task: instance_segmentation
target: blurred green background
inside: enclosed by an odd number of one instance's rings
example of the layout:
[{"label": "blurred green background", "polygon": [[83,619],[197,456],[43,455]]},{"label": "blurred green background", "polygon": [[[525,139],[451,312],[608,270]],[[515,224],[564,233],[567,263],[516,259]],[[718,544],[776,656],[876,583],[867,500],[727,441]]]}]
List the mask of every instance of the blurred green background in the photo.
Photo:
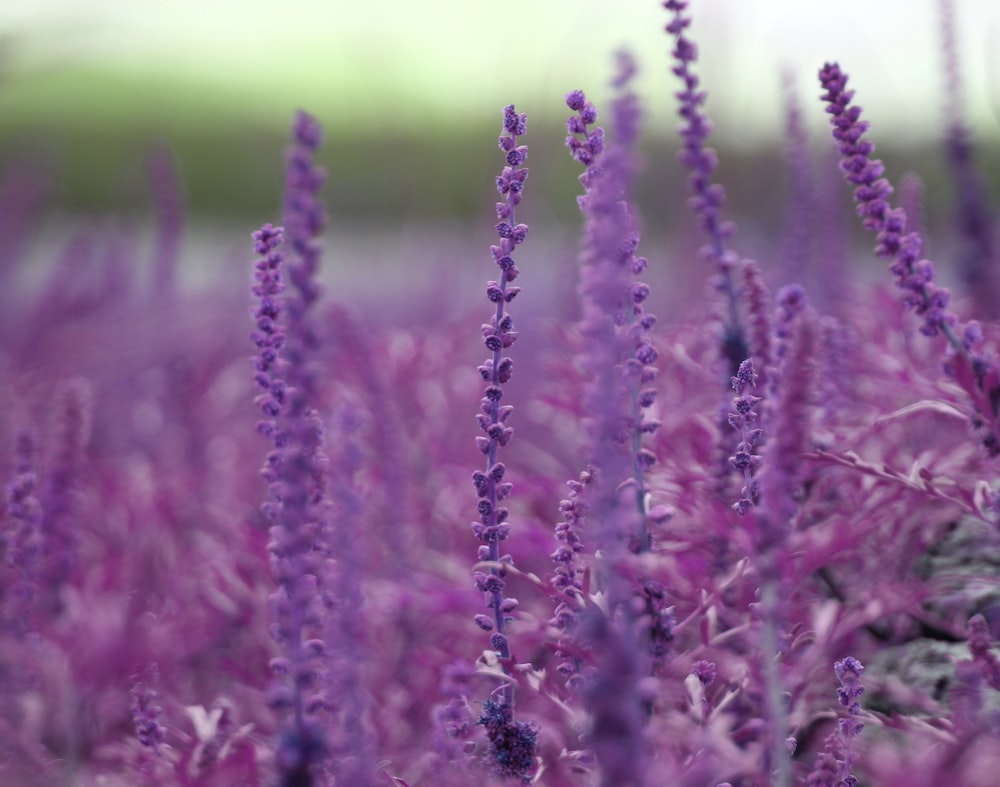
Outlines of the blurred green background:
[{"label": "blurred green background", "polygon": [[[638,85],[649,120],[644,146],[648,166],[641,185],[647,216],[658,228],[686,218],[674,152],[677,146],[664,10],[656,0],[509,0],[501,5],[473,0],[261,1],[195,0],[143,3],[109,0],[17,0],[0,4],[0,172],[25,159],[51,175],[51,206],[70,213],[149,214],[147,161],[151,151],[166,144],[173,151],[192,218],[254,222],[274,213],[280,190],[283,145],[293,110],[302,107],[316,114],[327,128],[328,203],[335,220],[368,226],[429,220],[461,222],[490,210],[492,180],[500,162],[495,145],[503,105],[512,102],[528,116],[537,216],[575,222],[576,168],[562,149],[565,92],[582,87],[598,102],[605,98],[615,50],[625,45],[638,57],[641,73]],[[939,0],[692,0],[700,64],[722,161],[721,174],[736,210],[752,207],[765,223],[781,214],[781,201],[760,199],[782,157],[782,70],[790,74],[816,145],[826,143],[826,117],[817,99],[816,72],[825,59],[838,59],[851,76],[893,177],[916,168],[927,181],[930,201],[950,199],[940,145],[946,104]],[[955,0],[965,89],[961,100],[986,175],[996,190],[1000,160],[1000,4],[996,0]]]}]

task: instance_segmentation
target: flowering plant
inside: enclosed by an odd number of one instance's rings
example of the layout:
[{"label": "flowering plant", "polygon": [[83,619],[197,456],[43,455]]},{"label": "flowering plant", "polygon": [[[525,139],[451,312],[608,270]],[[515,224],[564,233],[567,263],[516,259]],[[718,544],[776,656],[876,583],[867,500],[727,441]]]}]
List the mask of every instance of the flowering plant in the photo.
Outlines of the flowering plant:
[{"label": "flowering plant", "polygon": [[[892,189],[841,67],[827,63],[819,74],[839,163],[864,228],[875,233],[875,256],[891,263],[884,286],[862,289],[847,259],[827,259],[821,272],[845,291],[835,298],[785,274],[816,280],[796,225],[776,247],[798,248],[795,265],[745,259],[726,207],[687,1],[664,1],[680,125],[679,160],[689,170],[690,231],[665,250],[647,239],[636,191],[643,121],[631,56],[620,54],[606,124],[600,107],[578,88],[566,93],[566,145],[579,170],[580,236],[574,267],[547,286],[534,241],[542,215],[527,184],[528,118],[512,104],[502,110],[494,243],[479,247],[486,301],[447,313],[443,280],[409,248],[399,270],[407,290],[368,306],[322,288],[322,266],[348,264],[325,252],[321,122],[302,112],[293,121],[281,215],[253,234],[250,343],[244,283],[201,295],[179,287],[176,193],[167,187],[151,297],[120,274],[120,256],[76,242],[40,291],[1,287],[0,417],[0,783],[14,785],[278,785],[285,787],[515,783],[573,787],[994,784],[1000,729],[1000,581],[1000,374],[994,355],[998,334],[979,296],[945,290],[906,209],[890,204]],[[961,259],[966,281],[990,282],[1000,264],[981,226],[991,210],[981,188],[961,203],[979,218]],[[827,180],[810,174],[808,145],[789,139],[794,179],[818,205]],[[962,184],[972,173],[968,136],[950,126],[947,138]],[[697,304],[678,302],[673,284],[694,280],[712,285]],[[788,133],[802,125],[796,104]]]}]

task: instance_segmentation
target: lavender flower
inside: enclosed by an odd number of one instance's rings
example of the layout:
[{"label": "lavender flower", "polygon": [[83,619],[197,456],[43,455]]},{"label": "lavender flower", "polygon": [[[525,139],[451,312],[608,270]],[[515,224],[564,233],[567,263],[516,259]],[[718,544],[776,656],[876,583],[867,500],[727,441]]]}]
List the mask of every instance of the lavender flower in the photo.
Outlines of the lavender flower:
[{"label": "lavender flower", "polygon": [[679,133],[684,141],[684,148],[679,155],[680,160],[690,171],[688,184],[692,195],[690,203],[702,229],[709,237],[710,243],[703,251],[704,255],[718,267],[719,288],[725,295],[728,307],[723,329],[722,352],[732,374],[736,374],[739,364],[751,354],[739,313],[737,288],[732,271],[737,264],[737,257],[726,250],[726,239],[733,233],[734,225],[722,219],[722,209],[725,199],[725,189],[719,184],[711,182],[718,162],[715,150],[706,146],[712,127],[702,107],[708,94],[699,88],[700,80],[692,67],[697,59],[697,45],[683,32],[690,26],[691,18],[683,15],[688,5],[685,0],[667,0],[662,6],[674,15],[665,30],[675,38],[672,72],[683,81],[684,89],[675,94],[680,103],[678,112],[683,124]]},{"label": "lavender flower", "polygon": [[591,744],[601,768],[601,787],[644,787],[647,774],[647,763],[643,743],[643,703],[637,688],[641,672],[639,651],[634,645],[634,633],[627,628],[619,631],[615,628],[628,626],[628,621],[621,619],[613,622],[600,613],[589,611],[584,620],[584,633],[598,655],[598,667],[593,679],[585,686],[584,697],[592,718],[590,734]]},{"label": "lavender flower", "polygon": [[[648,286],[633,279],[645,270],[646,259],[634,256],[638,242],[629,202],[633,170],[631,148],[635,138],[634,108],[628,95],[619,100],[616,124],[620,132],[608,148],[602,130],[593,127],[598,113],[581,90],[567,95],[566,105],[577,114],[569,118],[567,144],[575,158],[587,167],[579,179],[586,193],[577,200],[586,219],[580,290],[584,309],[580,330],[586,342],[584,365],[591,377],[585,403],[592,418],[589,453],[596,477],[589,512],[595,544],[614,564],[631,539],[634,551],[645,552],[650,548],[645,475],[656,458],[642,446],[642,436],[660,425],[642,413],[655,401],[655,389],[647,387],[654,377],[657,355],[647,335],[654,323],[641,307],[649,293]],[[618,566],[613,564],[606,578],[607,605],[615,622],[590,609],[580,628],[582,636],[600,654],[595,672],[584,688],[584,700],[591,713],[591,744],[602,771],[602,785],[642,785],[646,766],[641,746],[641,721],[648,698],[640,696],[638,681],[648,662],[640,655],[638,618],[645,612],[652,658],[662,658],[672,635],[672,619],[654,582],[647,582],[642,594],[636,594]]]},{"label": "lavender flower", "polygon": [[[587,339],[587,367],[594,379],[589,388],[588,409],[598,415],[592,459],[607,484],[621,483],[620,492],[633,495],[635,516],[640,526],[619,528],[618,534],[628,533],[635,551],[648,552],[650,545],[646,475],[657,459],[643,444],[645,437],[658,429],[661,423],[647,414],[656,399],[656,389],[650,385],[657,375],[657,353],[649,335],[657,320],[643,306],[651,291],[648,285],[635,279],[645,271],[649,261],[636,254],[639,238],[631,214],[629,194],[633,172],[631,148],[637,138],[637,112],[635,96],[627,92],[613,103],[617,138],[608,149],[602,127],[593,127],[598,112],[582,91],[574,91],[566,96],[566,105],[577,113],[567,120],[567,144],[574,158],[587,166],[579,179],[586,192],[577,200],[587,220],[581,289],[584,300],[584,316],[580,330]],[[628,57],[621,64],[626,75],[634,69]],[[622,454],[621,445],[628,445],[630,462]],[[628,80],[618,79],[623,87]]]},{"label": "lavender flower", "polygon": [[41,523],[43,557],[39,586],[45,590],[44,608],[47,613],[54,616],[62,612],[66,606],[62,591],[72,578],[79,563],[79,500],[84,464],[84,454],[90,435],[91,388],[85,380],[77,379],[59,386],[56,396],[56,450],[54,459],[49,469],[41,496],[43,513]]},{"label": "lavender flower", "polygon": [[[550,580],[552,587],[576,602],[582,602],[584,597],[583,580],[584,570],[578,558],[584,549],[580,531],[585,522],[587,510],[586,492],[593,479],[593,469],[589,468],[580,474],[579,479],[567,482],[570,489],[569,496],[560,502],[559,511],[565,519],[555,525],[555,537],[560,544],[550,556],[556,567]],[[557,668],[571,690],[579,689],[583,682],[582,665],[576,650],[574,635],[580,621],[579,614],[580,604],[562,600],[557,605],[550,624],[561,633],[555,655],[561,660]]]},{"label": "lavender flower", "polygon": [[39,563],[42,556],[42,536],[41,532],[42,510],[37,488],[38,484],[35,466],[35,442],[31,432],[23,431],[17,436],[14,474],[6,488],[6,512],[11,521],[11,527],[0,532],[3,542],[4,565],[0,574],[6,581],[0,587],[0,599],[3,605],[2,616],[4,625],[10,628],[16,636],[24,636],[34,617],[31,609],[38,578]]},{"label": "lavender flower", "polygon": [[884,167],[881,161],[869,158],[875,146],[863,137],[870,124],[860,120],[860,108],[851,104],[854,93],[846,89],[847,77],[836,64],[826,64],[820,73],[820,80],[826,92],[822,99],[828,103],[827,111],[832,117],[833,135],[842,158],[840,168],[846,180],[855,186],[856,212],[863,220],[864,228],[879,232],[875,250],[878,256],[894,261],[891,270],[896,275],[898,287],[906,291],[904,302],[918,314],[924,317],[921,332],[933,337],[943,332],[950,336],[958,318],[946,308],[950,299],[948,291],[935,285],[933,264],[920,258],[922,239],[918,233],[907,231],[907,217],[901,209],[893,209],[887,200],[893,189],[883,175]]},{"label": "lavender flower", "polygon": [[762,506],[760,549],[765,550],[778,546],[789,531],[789,524],[798,509],[797,499],[802,456],[808,448],[811,402],[815,377],[815,357],[819,340],[817,328],[811,314],[803,313],[806,302],[804,292],[798,286],[792,285],[782,289],[778,296],[779,307],[775,323],[779,343],[777,353],[781,364],[774,374],[768,419],[768,429],[771,436],[764,449],[764,469],[760,483]]},{"label": "lavender flower", "polygon": [[[156,755],[160,755],[160,747],[165,739],[165,730],[160,722],[162,708],[156,704],[157,694],[150,686],[140,681],[136,681],[130,689],[129,694],[132,718],[138,740],[142,746],[149,749]],[[154,666],[153,670],[154,680],[157,673]]]},{"label": "lavender flower", "polygon": [[828,63],[821,69],[819,76],[838,149],[841,155],[840,168],[846,180],[855,186],[856,213],[862,218],[865,228],[877,232],[875,254],[892,262],[890,269],[904,293],[903,302],[924,320],[919,331],[932,338],[942,333],[949,343],[951,355],[947,368],[970,397],[976,411],[973,423],[987,431],[982,443],[994,455],[1000,454],[1000,429],[996,404],[1000,399],[1000,375],[993,361],[978,351],[983,341],[977,323],[969,323],[963,332],[957,329],[958,317],[947,309],[950,297],[947,290],[936,285],[933,262],[921,258],[922,238],[917,232],[907,231],[907,216],[901,208],[892,208],[888,200],[893,188],[883,176],[884,168],[881,161],[869,158],[876,146],[864,137],[869,125],[860,119],[861,109],[852,104],[854,92],[846,89],[848,78],[836,63]]},{"label": "lavender flower", "polygon": [[[521,288],[509,285],[520,273],[511,254],[526,238],[528,227],[515,220],[528,170],[522,166],[527,158],[527,146],[518,144],[518,138],[526,133],[526,115],[516,113],[514,104],[504,108],[503,131],[499,138],[499,147],[505,153],[506,165],[495,182],[503,201],[496,203],[498,244],[491,247],[491,254],[500,271],[500,281],[488,281],[486,289],[487,299],[496,307],[490,322],[482,326],[485,347],[492,354],[477,368],[486,385],[477,420],[483,435],[476,438],[476,445],[486,457],[485,471],[475,471],[472,481],[477,492],[479,520],[472,524],[473,532],[483,543],[478,552],[479,560],[510,564],[510,555],[500,555],[500,544],[509,534],[508,509],[500,504],[511,493],[512,483],[503,481],[507,468],[498,459],[499,449],[507,445],[514,431],[507,423],[514,408],[500,404],[505,384],[510,380],[513,361],[502,353],[514,344],[518,336],[506,307],[516,296]],[[502,775],[527,777],[534,766],[534,733],[529,734],[530,726],[514,720],[513,683],[506,683],[501,690],[502,699],[498,702],[490,701],[481,721],[487,728],[494,765]],[[478,615],[474,621],[481,629],[491,632],[490,643],[507,674],[512,653],[506,629],[519,602],[504,596],[504,570],[494,565],[488,573],[475,572],[476,587],[484,593],[490,616]]]},{"label": "lavender flower", "polygon": [[839,719],[838,728],[843,744],[844,755],[841,765],[841,776],[843,787],[857,787],[858,779],[850,774],[854,759],[852,752],[852,742],[865,726],[859,719],[861,708],[859,700],[865,689],[860,682],[865,667],[854,657],[848,657],[834,664],[835,673],[840,684],[837,690],[838,702],[847,710],[847,716]]},{"label": "lavender flower", "polygon": [[517,778],[525,784],[530,784],[532,780],[531,773],[535,768],[535,750],[538,733],[538,727],[530,722],[514,721],[511,704],[487,700],[477,723],[484,726],[491,745],[491,764],[493,772],[503,778]]},{"label": "lavender flower", "polygon": [[840,684],[837,690],[838,701],[847,714],[839,719],[837,729],[826,738],[823,751],[819,753],[806,781],[810,787],[857,787],[859,780],[850,773],[855,758],[852,752],[852,741],[865,726],[859,719],[861,712],[859,700],[865,690],[860,682],[865,667],[855,658],[849,657],[835,663],[834,670]]},{"label": "lavender flower", "polygon": [[323,669],[325,651],[320,640],[308,637],[310,632],[321,635],[322,611],[319,589],[321,571],[323,523],[317,503],[322,501],[322,490],[316,488],[315,479],[323,474],[315,464],[321,461],[322,426],[299,390],[289,387],[279,353],[286,343],[285,329],[280,323],[284,285],[282,274],[283,256],[278,250],[284,232],[266,223],[254,236],[254,249],[259,255],[252,292],[259,301],[254,313],[257,329],[250,338],[259,351],[254,359],[255,383],[265,391],[255,400],[266,417],[257,429],[271,438],[274,448],[269,454],[262,474],[269,485],[265,512],[274,523],[271,532],[272,572],[281,589],[270,598],[274,617],[272,634],[285,655],[273,663],[276,674],[288,681],[271,693],[272,706],[286,715],[276,754],[278,770],[287,786],[310,784],[319,763],[326,757],[327,738],[313,716],[324,704],[321,697],[309,698],[306,693],[315,688]]}]

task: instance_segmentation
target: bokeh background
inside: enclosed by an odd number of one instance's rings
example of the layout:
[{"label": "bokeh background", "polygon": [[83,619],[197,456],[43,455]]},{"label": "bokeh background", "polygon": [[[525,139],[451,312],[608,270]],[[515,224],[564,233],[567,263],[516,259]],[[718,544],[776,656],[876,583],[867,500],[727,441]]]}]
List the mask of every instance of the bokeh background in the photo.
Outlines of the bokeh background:
[{"label": "bokeh background", "polygon": [[[153,220],[149,164],[168,150],[180,179],[186,210],[184,244],[195,244],[202,253],[184,255],[191,276],[262,221],[277,218],[284,141],[293,110],[307,108],[327,126],[328,144],[320,158],[329,170],[330,241],[340,264],[387,259],[443,240],[488,243],[493,177],[500,164],[494,143],[504,103],[528,112],[533,173],[526,210],[553,238],[576,227],[576,166],[563,151],[564,93],[582,87],[601,106],[617,49],[627,47],[640,61],[639,87],[648,117],[639,198],[647,233],[666,235],[689,221],[679,167],[664,11],[656,0],[513,0],[500,4],[446,0],[284,0],[176,0],[146,4],[117,0],[31,0],[0,3],[0,173],[35,173],[16,189],[35,189],[47,206],[45,230],[38,233],[38,256],[75,224],[112,216],[140,230]],[[732,212],[752,237],[772,237],[784,217],[784,95],[797,97],[819,157],[828,142],[814,74],[825,59],[837,59],[850,73],[895,183],[905,171],[917,170],[925,181],[928,223],[947,218],[954,199],[942,149],[947,97],[940,0],[693,0],[694,34],[701,47],[700,64]],[[956,36],[964,89],[959,97],[990,192],[996,195],[1000,164],[1000,4],[995,0],[955,0]]]}]

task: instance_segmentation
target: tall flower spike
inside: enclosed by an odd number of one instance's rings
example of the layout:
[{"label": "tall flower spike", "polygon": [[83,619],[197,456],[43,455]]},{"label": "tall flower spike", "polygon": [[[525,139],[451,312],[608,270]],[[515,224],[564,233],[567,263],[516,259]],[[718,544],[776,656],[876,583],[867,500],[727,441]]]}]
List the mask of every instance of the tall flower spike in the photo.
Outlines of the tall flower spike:
[{"label": "tall flower spike", "polygon": [[1000,401],[1000,374],[993,360],[981,352],[982,335],[977,323],[971,321],[963,330],[959,328],[957,316],[947,308],[951,296],[947,290],[936,285],[933,262],[921,258],[922,239],[919,233],[907,230],[907,215],[901,208],[892,208],[888,200],[893,188],[883,176],[884,167],[881,161],[870,157],[876,146],[864,136],[870,124],[861,120],[861,108],[851,103],[855,92],[847,89],[848,76],[834,63],[828,63],[819,71],[819,80],[825,92],[822,96],[831,117],[832,134],[841,157],[840,168],[846,180],[853,185],[856,210],[866,229],[877,232],[875,252],[881,258],[892,261],[890,269],[896,278],[897,286],[904,291],[903,301],[907,307],[923,318],[920,331],[930,337],[944,335],[949,344],[949,357],[946,369],[969,396],[975,410],[973,425],[984,430],[983,444],[992,455],[1000,455],[1000,428],[997,406]]},{"label": "tall flower spike", "polygon": [[[593,127],[598,113],[581,90],[566,95],[567,106],[576,113],[567,121],[567,144],[575,159],[587,167],[580,180],[586,192],[578,201],[586,220],[580,288],[583,310],[580,330],[584,340],[583,364],[591,378],[584,405],[591,417],[589,457],[596,470],[596,481],[589,501],[594,547],[603,552],[610,568],[605,577],[605,599],[616,621],[609,621],[604,614],[588,609],[578,629],[599,656],[592,679],[585,684],[582,696],[591,716],[591,744],[603,774],[603,784],[642,784],[646,765],[642,745],[643,702],[638,683],[648,667],[635,614],[636,595],[629,579],[614,565],[630,539],[639,552],[649,548],[645,506],[645,474],[655,458],[640,445],[646,410],[654,402],[655,390],[647,387],[654,377],[656,353],[646,335],[654,323],[641,307],[650,289],[633,278],[645,269],[646,259],[635,256],[638,240],[628,203],[632,174],[631,148],[637,130],[635,107],[627,95],[616,104],[616,139],[606,148],[602,130]],[[625,75],[630,71],[628,60],[623,62]]]},{"label": "tall flower spike", "polygon": [[702,229],[708,236],[710,243],[703,251],[704,255],[718,267],[719,287],[726,299],[727,311],[723,328],[722,353],[727,362],[730,374],[736,374],[739,364],[750,355],[748,341],[738,308],[738,290],[732,271],[737,264],[737,257],[726,249],[726,240],[735,228],[733,224],[723,220],[722,209],[725,199],[725,189],[719,184],[711,181],[718,162],[715,150],[706,146],[713,127],[702,107],[708,94],[699,88],[700,79],[692,68],[697,59],[697,46],[685,33],[692,20],[684,14],[688,4],[683,0],[667,0],[662,6],[674,15],[665,30],[675,39],[672,71],[683,83],[683,89],[675,94],[680,104],[678,114],[682,121],[680,133],[685,146],[678,156],[690,172],[688,184],[692,195],[690,203]]},{"label": "tall flower spike", "polygon": [[266,418],[257,424],[259,431],[271,438],[273,447],[261,472],[268,484],[268,499],[263,508],[272,523],[271,534],[272,573],[280,588],[268,599],[272,610],[272,634],[284,654],[271,665],[280,683],[271,691],[270,704],[283,717],[275,758],[282,785],[310,785],[321,762],[327,758],[327,739],[315,715],[324,704],[307,695],[324,672],[326,653],[316,635],[322,635],[322,614],[319,581],[321,570],[323,525],[317,503],[323,501],[314,479],[322,476],[315,464],[321,461],[322,424],[306,404],[301,391],[288,385],[286,365],[280,355],[286,344],[286,331],[279,321],[283,312],[283,256],[279,250],[284,231],[267,224],[254,234],[254,247],[258,256],[252,291],[258,303],[253,314],[257,326],[250,339],[259,351],[253,359],[255,383],[264,391],[255,400]]},{"label": "tall flower spike", "polygon": [[[486,295],[494,310],[489,323],[482,325],[483,342],[490,355],[477,369],[486,385],[477,418],[482,435],[476,438],[476,445],[486,458],[484,470],[475,471],[472,478],[478,500],[478,521],[472,523],[473,532],[482,543],[478,551],[478,559],[496,564],[510,564],[510,555],[501,555],[500,545],[509,535],[508,509],[500,503],[511,493],[512,484],[503,480],[507,469],[499,459],[499,450],[508,443],[514,432],[508,423],[513,407],[501,404],[505,385],[511,378],[513,361],[503,353],[514,344],[518,336],[507,307],[521,289],[510,284],[520,273],[512,255],[527,236],[528,226],[517,222],[516,216],[528,170],[523,166],[528,154],[527,146],[517,142],[526,132],[526,116],[516,112],[513,104],[505,108],[499,146],[507,162],[495,182],[502,200],[496,203],[498,244],[491,246],[491,255],[500,272],[499,279],[487,282]],[[529,779],[535,765],[533,725],[514,721],[514,695],[512,682],[507,681],[499,691],[500,700],[488,702],[480,721],[487,729],[494,769],[503,775]],[[476,588],[484,593],[488,615],[476,615],[475,623],[490,634],[490,645],[508,674],[512,652],[507,633],[518,600],[504,597],[504,569],[495,565],[488,570],[475,572]]]},{"label": "tall flower spike", "polygon": [[[580,179],[586,193],[578,201],[587,219],[587,246],[584,262],[584,294],[596,306],[590,326],[585,325],[583,330],[608,332],[608,324],[613,325],[614,366],[624,385],[626,402],[621,416],[624,422],[624,438],[631,452],[630,483],[641,524],[631,546],[638,552],[648,551],[651,544],[647,514],[647,474],[657,457],[644,446],[644,438],[658,429],[660,422],[649,415],[657,394],[651,384],[656,377],[658,354],[650,337],[657,318],[645,309],[651,287],[638,279],[649,267],[646,258],[638,255],[639,236],[629,206],[629,192],[636,167],[633,152],[638,137],[640,112],[637,96],[627,88],[637,69],[631,56],[624,51],[617,54],[619,73],[612,84],[620,93],[612,104],[613,146],[606,149],[604,130],[593,126],[597,119],[597,111],[581,90],[567,94],[566,105],[576,113],[568,118],[566,143],[575,159],[587,167]],[[616,484],[626,479],[611,475],[608,479]],[[600,276],[601,264],[608,264],[603,280]]]},{"label": "tall flower spike", "polygon": [[[633,279],[646,269],[647,259],[637,256],[638,237],[627,201],[632,172],[629,148],[635,136],[634,108],[626,96],[616,110],[624,138],[607,148],[603,128],[596,126],[597,110],[581,90],[566,95],[566,105],[576,113],[568,118],[566,144],[573,158],[587,167],[579,179],[585,191],[577,200],[585,218],[585,236],[581,258],[581,292],[583,311],[580,329],[585,341],[584,365],[591,378],[584,405],[592,418],[590,456],[599,481],[595,494],[595,519],[601,530],[595,533],[595,548],[608,549],[626,535],[644,551],[649,542],[645,524],[645,474],[655,461],[653,454],[642,447],[642,435],[655,430],[659,423],[645,415],[655,400],[656,390],[649,385],[655,377],[657,353],[648,337],[656,319],[641,306],[650,293],[648,286]],[[615,489],[617,485],[636,502],[629,509],[619,506]]]}]

